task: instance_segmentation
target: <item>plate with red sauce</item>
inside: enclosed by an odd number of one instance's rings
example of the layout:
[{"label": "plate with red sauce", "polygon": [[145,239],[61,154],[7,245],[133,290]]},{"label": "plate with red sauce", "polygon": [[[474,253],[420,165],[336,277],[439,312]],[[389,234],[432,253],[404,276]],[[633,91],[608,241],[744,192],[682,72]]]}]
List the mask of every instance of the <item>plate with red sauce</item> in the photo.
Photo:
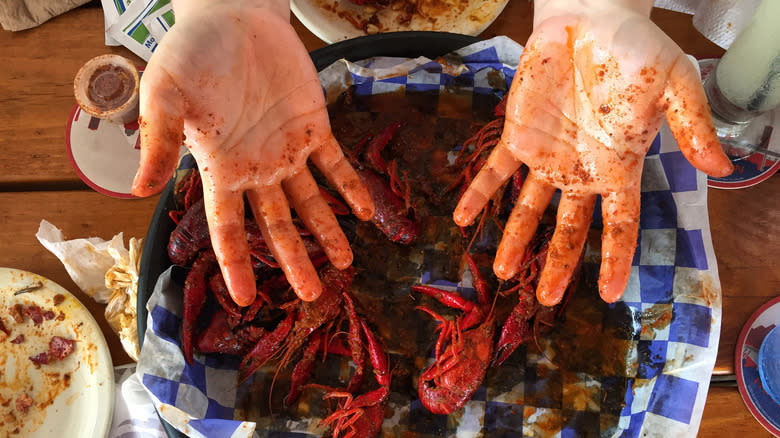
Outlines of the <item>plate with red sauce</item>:
[{"label": "plate with red sauce", "polygon": [[356,37],[380,33],[400,31],[437,31],[476,36],[486,29],[499,15],[509,0],[321,0],[291,0],[291,9],[297,18],[313,33],[328,44]]},{"label": "plate with red sauce", "polygon": [[96,321],[80,301],[59,285],[41,276],[25,271],[0,267],[0,368],[3,372],[0,378],[0,436],[48,437],[55,436],[80,437],[104,437],[108,434],[113,414],[114,394],[113,365],[107,344]]}]

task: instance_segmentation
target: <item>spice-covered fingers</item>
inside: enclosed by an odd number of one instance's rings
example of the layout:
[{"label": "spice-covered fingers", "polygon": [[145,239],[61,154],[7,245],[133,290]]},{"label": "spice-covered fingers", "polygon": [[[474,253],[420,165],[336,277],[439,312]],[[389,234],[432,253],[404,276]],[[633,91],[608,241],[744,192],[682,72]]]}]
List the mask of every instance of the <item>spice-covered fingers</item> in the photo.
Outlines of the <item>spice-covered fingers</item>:
[{"label": "spice-covered fingers", "polygon": [[506,280],[512,278],[517,274],[527,246],[535,233],[543,213],[548,205],[555,191],[554,187],[536,178],[533,173],[529,173],[523,184],[520,194],[506,224],[496,255],[493,268],[497,277]]},{"label": "spice-covered fingers", "polygon": [[546,262],[543,269],[537,289],[537,298],[542,305],[551,306],[558,304],[563,296],[569,284],[573,272],[578,262],[586,240],[591,221],[596,198],[596,195],[580,195],[569,193],[564,193],[561,198],[558,208],[555,231],[549,245]]},{"label": "spice-covered fingers", "polygon": [[321,195],[317,184],[308,170],[305,169],[283,182],[283,188],[289,199],[290,203],[304,223],[321,245],[331,262],[339,269],[343,269],[351,265],[353,258],[349,244],[339,225],[333,212],[327,202]]},{"label": "spice-covered fingers", "polygon": [[311,301],[315,299],[321,294],[322,288],[320,281],[298,232],[293,224],[289,204],[281,187],[275,186],[269,186],[249,190],[247,195],[258,225],[269,248],[284,272],[288,281],[300,298],[306,301]]},{"label": "spice-covered fingers", "polygon": [[336,139],[331,134],[320,148],[314,151],[309,157],[312,161],[328,180],[339,192],[351,208],[355,216],[362,220],[370,220],[374,215],[374,204],[368,191],[360,180],[357,174],[345,157]]},{"label": "spice-covered fingers", "polygon": [[244,203],[243,198],[240,194],[212,190],[211,182],[205,177],[204,182],[204,198],[212,245],[232,299],[240,306],[246,306],[252,303],[256,296],[255,278],[251,267],[251,263],[244,225]]},{"label": "spice-covered fingers", "polygon": [[185,104],[181,93],[168,73],[162,67],[153,65],[154,58],[141,79],[140,94],[139,98],[141,154],[140,164],[131,189],[135,196],[148,196],[160,192],[172,175],[178,162],[178,155],[183,139]]},{"label": "spice-covered fingers", "polygon": [[733,165],[723,151],[714,129],[709,107],[699,76],[694,66],[686,56],[681,53],[670,72],[669,81],[662,98],[662,106],[665,110],[669,126],[681,150],[690,163],[698,169],[710,175],[720,177],[729,175],[733,170]]},{"label": "spice-covered fingers", "polygon": [[631,266],[637,243],[639,225],[640,203],[639,187],[634,190],[603,195],[602,204],[602,210],[603,222],[601,264],[599,279],[599,289],[601,297],[607,302],[615,302],[621,297],[627,284]]},{"label": "spice-covered fingers", "polygon": [[471,224],[496,190],[511,177],[514,172],[523,164],[515,158],[513,154],[499,143],[490,155],[487,162],[477,175],[459,201],[454,211],[453,216],[455,223],[460,226],[467,226]]}]

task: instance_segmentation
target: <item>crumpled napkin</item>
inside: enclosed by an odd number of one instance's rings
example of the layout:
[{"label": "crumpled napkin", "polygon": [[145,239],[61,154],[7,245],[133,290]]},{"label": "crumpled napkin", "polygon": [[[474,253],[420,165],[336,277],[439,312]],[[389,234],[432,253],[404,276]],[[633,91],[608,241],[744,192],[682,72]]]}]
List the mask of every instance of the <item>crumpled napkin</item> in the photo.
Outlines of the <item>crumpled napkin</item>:
[{"label": "crumpled napkin", "polygon": [[96,237],[65,240],[62,231],[47,221],[42,219],[36,236],[41,244],[51,252],[62,262],[71,278],[82,291],[99,303],[107,303],[105,316],[111,327],[118,335],[124,349],[133,360],[138,361],[139,349],[137,329],[136,302],[140,260],[143,239],[129,238],[129,250],[125,248],[123,236],[121,232],[108,241]]},{"label": "crumpled napkin", "polygon": [[0,23],[3,29],[10,31],[19,31],[35,27],[52,18],[84,4],[90,0],[2,0],[0,3]]},{"label": "crumpled napkin", "polygon": [[115,407],[111,427],[107,438],[166,438],[167,436],[163,428],[150,397],[141,383],[134,364],[115,366],[114,371],[116,389]]},{"label": "crumpled napkin", "polygon": [[741,31],[750,21],[757,7],[762,0],[654,0],[654,6],[693,15],[693,24],[695,28],[710,40],[724,49],[728,49]]}]

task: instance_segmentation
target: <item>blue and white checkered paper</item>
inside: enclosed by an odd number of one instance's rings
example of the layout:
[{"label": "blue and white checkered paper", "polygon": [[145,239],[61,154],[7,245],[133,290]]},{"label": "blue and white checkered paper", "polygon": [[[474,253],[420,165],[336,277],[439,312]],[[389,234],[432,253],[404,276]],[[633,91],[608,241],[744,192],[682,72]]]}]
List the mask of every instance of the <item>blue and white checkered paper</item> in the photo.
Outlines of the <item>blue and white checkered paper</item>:
[{"label": "blue and white checkered paper", "polygon": [[[682,156],[668,128],[664,127],[648,153],[644,167],[639,241],[628,287],[621,302],[610,306],[628,310],[628,340],[631,347],[625,375],[596,375],[560,371],[544,356],[523,351],[521,359],[489,372],[484,385],[456,416],[438,416],[428,413],[418,401],[391,396],[381,436],[553,436],[557,437],[598,436],[641,437],[650,436],[696,436],[717,351],[721,314],[720,287],[708,223],[706,176],[693,168]],[[237,359],[197,355],[192,366],[185,364],[179,345],[181,299],[179,282],[171,281],[171,270],[162,275],[147,306],[149,313],[147,331],[138,367],[141,379],[162,417],[180,430],[193,437],[305,437],[323,434],[315,418],[285,418],[278,413],[253,423],[234,418],[244,411],[236,405],[252,388],[236,384]],[[509,87],[522,47],[505,38],[499,37],[464,48],[440,60],[372,59],[354,64],[340,60],[320,74],[329,101],[352,84],[358,94],[433,92],[445,99],[452,88],[472,93],[472,105],[478,105],[486,94],[502,95]],[[420,282],[453,286],[425,273]],[[496,69],[508,81],[505,86],[495,84]],[[598,264],[598,254],[590,253],[586,260]],[[606,412],[607,400],[619,409]],[[256,376],[252,385],[265,382]],[[599,227],[598,210],[594,227]]]}]

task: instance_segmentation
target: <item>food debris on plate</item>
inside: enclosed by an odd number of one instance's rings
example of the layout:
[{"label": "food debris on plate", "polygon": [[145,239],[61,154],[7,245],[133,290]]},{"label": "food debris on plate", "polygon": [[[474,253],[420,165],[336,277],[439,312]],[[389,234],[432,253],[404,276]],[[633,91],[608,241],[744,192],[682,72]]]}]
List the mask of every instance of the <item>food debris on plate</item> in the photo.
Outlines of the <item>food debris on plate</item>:
[{"label": "food debris on plate", "polygon": [[[81,406],[74,397],[85,390],[76,384],[84,380],[83,375],[89,375],[96,384],[100,384],[100,377],[94,374],[98,364],[97,352],[99,348],[93,341],[96,332],[100,333],[96,325],[88,324],[81,312],[86,312],[82,304],[70,295],[65,295],[49,286],[53,284],[35,274],[2,268],[0,272],[0,370],[4,370],[0,377],[0,436],[46,436],[57,429],[41,427],[45,424],[67,422],[71,420],[61,418],[63,406]],[[97,429],[84,427],[90,434]]]},{"label": "food debris on plate", "polygon": [[508,2],[507,0],[308,0],[293,0],[291,4],[293,12],[310,30],[322,39],[329,43],[358,36],[397,31],[443,31],[477,36],[494,21]]}]

